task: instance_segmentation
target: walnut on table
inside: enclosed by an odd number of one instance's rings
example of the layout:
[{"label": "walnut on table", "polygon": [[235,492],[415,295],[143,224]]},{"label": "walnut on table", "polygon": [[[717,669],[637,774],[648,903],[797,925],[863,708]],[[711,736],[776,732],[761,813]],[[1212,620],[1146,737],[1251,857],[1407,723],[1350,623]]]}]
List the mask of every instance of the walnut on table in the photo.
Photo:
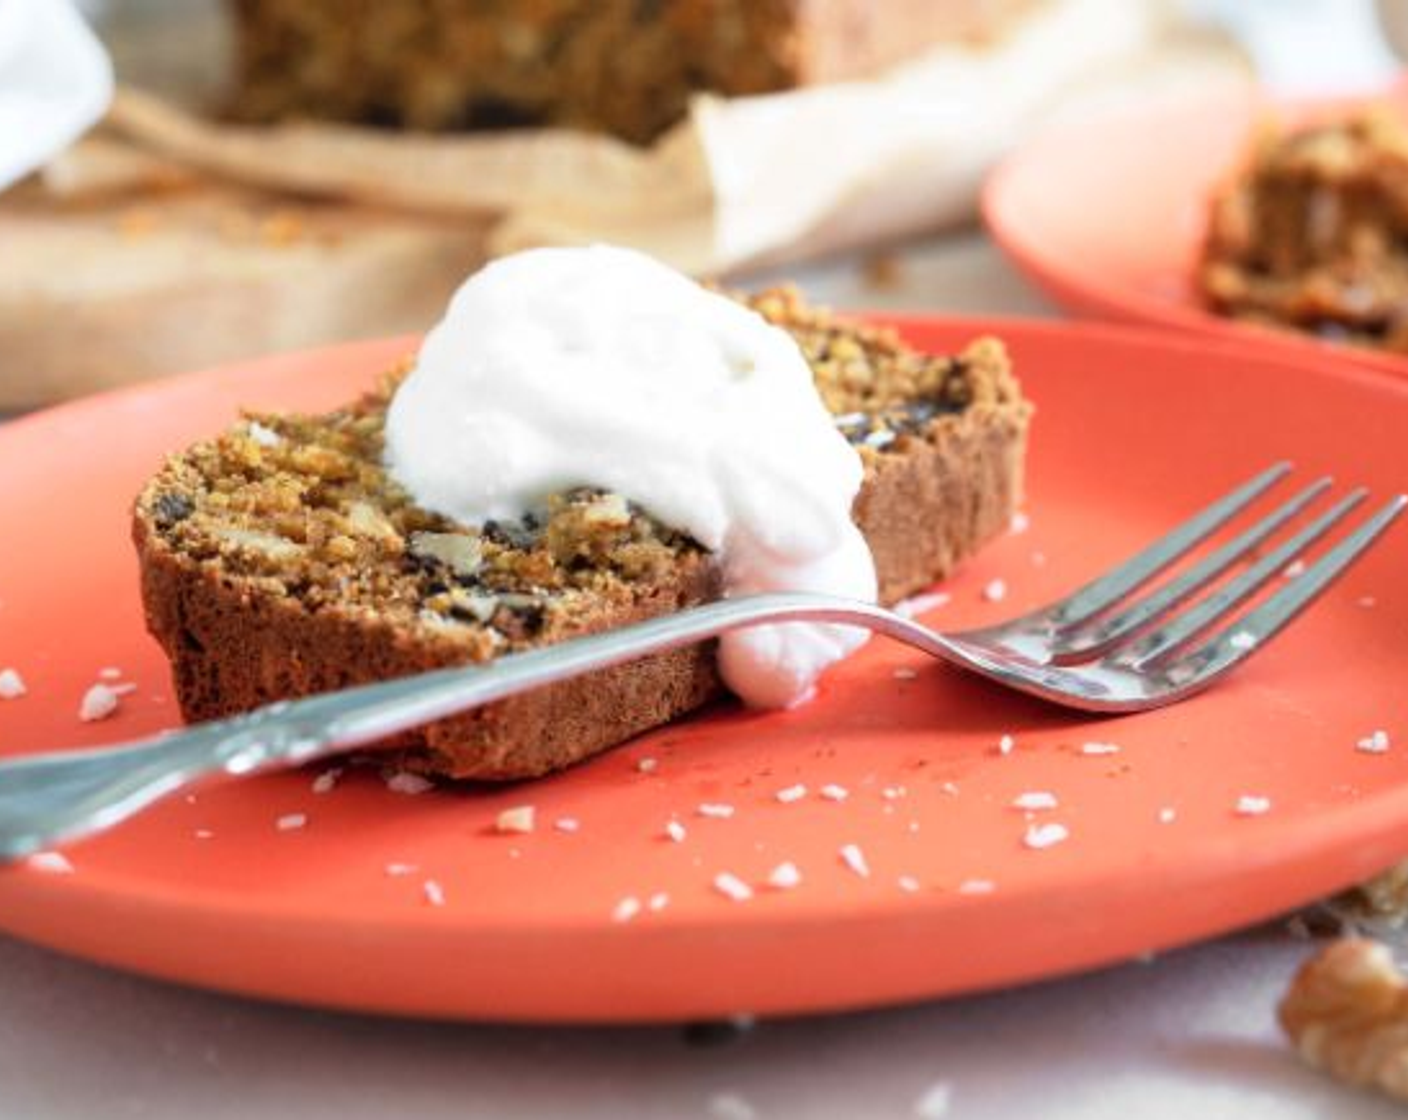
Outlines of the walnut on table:
[{"label": "walnut on table", "polygon": [[1387,946],[1362,938],[1345,938],[1329,945],[1301,966],[1279,1008],[1280,1022],[1303,1060],[1352,1086],[1374,1087],[1399,1100],[1408,1101],[1408,981],[1398,969]]}]

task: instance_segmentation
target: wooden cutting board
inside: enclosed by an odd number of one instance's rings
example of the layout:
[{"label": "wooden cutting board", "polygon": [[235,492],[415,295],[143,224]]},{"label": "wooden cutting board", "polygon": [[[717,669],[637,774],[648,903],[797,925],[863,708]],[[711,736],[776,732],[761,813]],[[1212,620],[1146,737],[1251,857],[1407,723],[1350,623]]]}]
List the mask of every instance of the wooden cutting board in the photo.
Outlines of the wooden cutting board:
[{"label": "wooden cutting board", "polygon": [[422,330],[437,319],[454,287],[483,262],[486,223],[466,217],[441,218],[270,194],[185,177],[154,187],[101,191],[67,199],[35,183],[4,195],[0,208],[0,412],[13,412],[141,380],[267,353],[344,340]]}]

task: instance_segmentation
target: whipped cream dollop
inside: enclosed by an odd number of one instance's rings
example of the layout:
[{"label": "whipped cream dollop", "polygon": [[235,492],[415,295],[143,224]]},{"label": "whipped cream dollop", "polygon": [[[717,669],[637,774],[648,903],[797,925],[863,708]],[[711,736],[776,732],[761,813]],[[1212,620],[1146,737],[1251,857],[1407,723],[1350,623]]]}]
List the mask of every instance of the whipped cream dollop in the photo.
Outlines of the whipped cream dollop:
[{"label": "whipped cream dollop", "polygon": [[[753,311],[636,252],[608,246],[534,249],[498,260],[470,278],[454,295],[444,319],[428,334],[413,368],[392,399],[386,426],[386,464],[420,505],[468,524],[519,517],[556,492],[585,485],[623,494],[663,522],[687,533],[719,557],[727,596],[795,589],[873,601],[877,590],[873,559],[849,513],[864,474],[859,457],[838,431],[818,395],[810,369],[793,338]],[[720,669],[726,684],[751,706],[788,707],[808,698],[821,671],[865,642],[864,630],[834,625],[787,623],[733,632],[720,639]]]}]

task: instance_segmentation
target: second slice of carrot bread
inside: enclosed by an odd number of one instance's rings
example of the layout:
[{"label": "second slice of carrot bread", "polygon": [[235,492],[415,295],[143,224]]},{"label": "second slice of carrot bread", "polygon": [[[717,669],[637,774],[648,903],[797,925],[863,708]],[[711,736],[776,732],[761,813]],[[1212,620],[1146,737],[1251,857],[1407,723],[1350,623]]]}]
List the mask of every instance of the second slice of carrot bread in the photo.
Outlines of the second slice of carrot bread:
[{"label": "second slice of carrot bread", "polygon": [[1289,132],[1269,125],[1262,128],[1246,166],[1214,196],[1197,279],[1204,302],[1217,313],[1263,325],[1286,327],[1328,339],[1400,353],[1408,350],[1408,134],[1400,112],[1380,105],[1342,120],[1332,120]]},{"label": "second slice of carrot bread", "polygon": [[[381,388],[346,408],[323,416],[255,416],[169,460],[138,497],[134,522],[148,626],[171,660],[181,711],[191,721],[220,717],[281,699],[457,664],[475,663],[680,609],[718,595],[719,575],[711,554],[618,495],[585,489],[562,493],[518,522],[465,526],[416,507],[382,466],[383,424],[396,373]],[[1019,502],[1030,411],[999,342],[982,338],[954,357],[928,356],[903,344],[893,332],[843,321],[807,307],[785,288],[749,299],[751,306],[796,337],[836,423],[862,456],[866,477],[852,511],[875,556],[882,602],[893,602],[934,582],[1007,525]],[[552,772],[687,712],[721,692],[710,642],[548,687],[427,726],[398,740],[409,766],[453,778],[516,779]]]}]

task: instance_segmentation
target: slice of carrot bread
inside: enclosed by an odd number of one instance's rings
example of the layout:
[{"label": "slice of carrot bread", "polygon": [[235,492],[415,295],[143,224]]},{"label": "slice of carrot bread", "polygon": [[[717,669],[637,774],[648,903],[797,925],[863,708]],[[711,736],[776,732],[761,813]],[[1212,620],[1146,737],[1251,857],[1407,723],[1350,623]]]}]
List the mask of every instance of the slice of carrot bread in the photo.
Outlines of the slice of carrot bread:
[{"label": "slice of carrot bread", "polygon": [[705,89],[731,97],[864,78],[942,43],[976,42],[996,36],[1038,4],[1030,0],[736,0],[472,0],[355,0],[230,0],[238,50],[233,111],[247,121],[324,118],[424,129],[446,129],[557,125],[611,132],[635,143],[647,143],[685,115],[690,96]]},{"label": "slice of carrot bread", "polygon": [[[399,374],[393,372],[379,389],[347,408],[322,416],[250,416],[223,434],[169,460],[136,500],[134,526],[148,626],[170,657],[182,712],[190,721],[220,717],[280,699],[456,664],[477,662],[672,611],[715,597],[720,578],[710,553],[616,494],[582,489],[561,494],[517,522],[464,526],[415,506],[382,466],[383,420]],[[1006,526],[1019,501],[1029,409],[999,341],[982,338],[953,358],[922,355],[887,330],[848,323],[805,306],[785,288],[753,297],[750,305],[795,336],[814,371],[821,396],[865,462],[865,482],[852,510],[875,555],[882,601],[892,602],[935,581]],[[429,726],[399,739],[409,766],[454,778],[509,779],[538,775],[566,766],[697,707],[720,691],[710,642],[548,687]]]}]

